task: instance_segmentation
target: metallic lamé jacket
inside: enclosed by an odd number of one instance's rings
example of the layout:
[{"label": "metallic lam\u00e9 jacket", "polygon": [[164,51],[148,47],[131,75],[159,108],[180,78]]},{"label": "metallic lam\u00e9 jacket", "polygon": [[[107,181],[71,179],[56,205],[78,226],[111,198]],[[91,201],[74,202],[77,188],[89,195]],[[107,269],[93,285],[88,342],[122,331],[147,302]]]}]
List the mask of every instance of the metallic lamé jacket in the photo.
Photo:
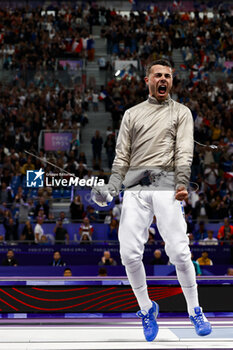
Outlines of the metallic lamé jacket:
[{"label": "metallic lam\u00e9 jacket", "polygon": [[127,187],[135,183],[134,174],[138,177],[139,172],[143,174],[145,170],[156,169],[160,169],[174,172],[175,176],[175,186],[183,185],[188,186],[190,176],[194,142],[193,137],[193,120],[191,112],[189,108],[171,99],[170,96],[160,104],[154,97],[149,96],[147,100],[127,110],[123,117],[117,140],[116,151],[116,155],[113,164],[110,182],[114,182],[114,177],[116,177],[127,180]]}]

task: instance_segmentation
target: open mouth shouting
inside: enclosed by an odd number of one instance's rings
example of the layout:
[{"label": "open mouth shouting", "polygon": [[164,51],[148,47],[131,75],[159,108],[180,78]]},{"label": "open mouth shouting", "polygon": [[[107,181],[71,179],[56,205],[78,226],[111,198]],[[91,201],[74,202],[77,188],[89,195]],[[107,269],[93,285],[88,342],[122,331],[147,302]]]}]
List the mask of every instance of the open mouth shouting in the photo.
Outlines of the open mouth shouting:
[{"label": "open mouth shouting", "polygon": [[165,96],[167,91],[167,86],[163,84],[162,84],[160,85],[159,85],[157,90],[159,95],[161,96]]}]

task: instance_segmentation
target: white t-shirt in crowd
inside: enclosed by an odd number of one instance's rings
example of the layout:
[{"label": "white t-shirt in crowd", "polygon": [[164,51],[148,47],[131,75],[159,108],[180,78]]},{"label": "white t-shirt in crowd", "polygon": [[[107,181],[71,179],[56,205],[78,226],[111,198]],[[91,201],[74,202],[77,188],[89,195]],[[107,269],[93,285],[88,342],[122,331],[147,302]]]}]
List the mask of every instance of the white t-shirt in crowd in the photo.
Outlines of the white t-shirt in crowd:
[{"label": "white t-shirt in crowd", "polygon": [[36,234],[39,234],[39,240],[41,240],[41,238],[44,234],[44,231],[42,227],[39,223],[37,223],[34,229],[34,232],[35,242],[38,243],[38,240],[36,238]]}]

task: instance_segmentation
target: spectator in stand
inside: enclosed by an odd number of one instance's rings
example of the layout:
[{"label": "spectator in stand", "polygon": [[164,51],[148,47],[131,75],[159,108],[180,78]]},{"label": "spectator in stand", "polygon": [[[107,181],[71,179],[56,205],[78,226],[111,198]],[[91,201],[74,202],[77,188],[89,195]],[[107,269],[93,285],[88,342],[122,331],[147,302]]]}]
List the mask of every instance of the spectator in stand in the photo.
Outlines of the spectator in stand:
[{"label": "spectator in stand", "polygon": [[98,101],[99,95],[98,93],[95,89],[92,94],[92,95],[93,111],[96,112],[98,112],[98,105],[99,99]]},{"label": "spectator in stand", "polygon": [[226,201],[222,200],[221,200],[219,204],[216,206],[214,214],[214,217],[219,220],[222,220],[229,215],[228,204]]},{"label": "spectator in stand", "polygon": [[7,245],[7,241],[6,243],[5,239],[3,235],[0,235],[0,246],[1,246]]},{"label": "spectator in stand", "polygon": [[106,148],[106,153],[108,161],[108,166],[110,170],[112,168],[112,164],[115,157],[115,146],[116,144],[115,139],[115,135],[112,133],[108,135],[106,140],[104,144],[105,150]]},{"label": "spectator in stand", "polygon": [[85,178],[86,174],[87,176],[88,170],[87,171],[86,166],[81,162],[80,162],[77,167],[76,171],[75,172],[75,176],[81,178],[79,179]]},{"label": "spectator in stand", "polygon": [[17,241],[18,239],[18,226],[19,224],[18,219],[17,217],[14,222],[14,220],[12,217],[6,218],[8,217],[5,217],[3,223],[5,230],[5,240],[8,241]]},{"label": "spectator in stand", "polygon": [[149,233],[149,235],[147,243],[149,245],[154,245],[155,243],[155,229],[154,227],[150,227],[148,231]]},{"label": "spectator in stand", "polygon": [[13,200],[13,196],[12,193],[11,188],[7,187],[7,184],[4,182],[1,183],[0,198],[0,203],[7,203],[7,205],[9,208]]},{"label": "spectator in stand", "polygon": [[216,213],[221,204],[222,200],[221,196],[218,194],[217,194],[211,198],[212,192],[212,191],[209,192],[210,196],[210,200],[211,214],[211,218],[214,219],[216,218]]},{"label": "spectator in stand", "polygon": [[195,208],[195,215],[199,223],[201,221],[208,222],[208,217],[210,214],[210,208],[209,203],[208,203],[204,193],[202,192],[200,193],[199,194],[199,199],[196,203]]},{"label": "spectator in stand", "polygon": [[118,221],[114,218],[112,218],[111,221],[112,222],[108,225],[107,234],[109,240],[113,240],[117,241],[118,239]]},{"label": "spectator in stand", "polygon": [[23,221],[27,219],[28,213],[28,206],[26,200],[26,196],[22,187],[23,186],[19,186],[18,189],[18,190],[14,198],[14,200],[12,204],[12,209],[14,210],[18,210],[19,213],[19,217],[20,221]]},{"label": "spectator in stand", "polygon": [[93,168],[96,169],[100,169],[101,167],[101,157],[103,141],[102,137],[100,136],[100,132],[97,130],[96,129],[95,135],[92,137],[91,142],[92,146],[93,160]]},{"label": "spectator in stand", "polygon": [[164,265],[166,264],[163,258],[162,257],[162,253],[160,249],[157,249],[155,250],[153,255],[154,255],[153,259],[150,261],[150,265]]},{"label": "spectator in stand", "polygon": [[81,238],[80,239],[80,244],[91,244],[92,242],[92,240],[88,234],[83,234]]},{"label": "spectator in stand", "polygon": [[62,119],[65,120],[70,120],[72,115],[73,115],[73,111],[70,104],[68,103],[67,103],[64,112],[63,110]]},{"label": "spectator in stand", "polygon": [[61,255],[59,251],[55,251],[53,255],[53,260],[50,265],[55,266],[60,266],[58,267],[66,266],[66,263],[62,260]]},{"label": "spectator in stand", "polygon": [[[84,177],[85,180],[88,181],[86,180],[91,180],[93,177],[93,172],[90,168],[89,170],[88,168],[87,173]],[[88,183],[86,181],[86,188],[90,189],[90,186],[87,186]]]},{"label": "spectator in stand", "polygon": [[47,245],[51,245],[53,241],[51,241],[48,237],[51,235],[47,235],[43,234],[41,237],[40,242],[39,240],[38,245],[47,246]]},{"label": "spectator in stand", "polygon": [[32,157],[30,156],[28,156],[27,161],[21,168],[21,172],[22,176],[26,176],[27,169],[28,170],[35,170],[35,166],[32,161]]},{"label": "spectator in stand", "polygon": [[199,227],[194,233],[194,238],[196,241],[203,240],[208,237],[207,231],[205,227],[205,223],[202,221],[200,222],[199,223]]},{"label": "spectator in stand", "polygon": [[87,164],[87,161],[86,156],[84,152],[80,152],[78,159],[78,163],[82,162],[82,165],[83,163],[86,168]]},{"label": "spectator in stand", "polygon": [[205,177],[206,184],[207,184],[209,188],[214,190],[215,192],[217,189],[217,181],[219,174],[218,170],[215,163],[211,163],[211,165],[207,167],[204,173]]},{"label": "spectator in stand", "polygon": [[35,209],[34,213],[35,217],[40,216],[38,215],[39,211],[43,210],[43,211],[45,218],[48,218],[49,216],[49,208],[48,204],[47,204],[44,196],[43,196],[39,198],[39,201],[35,208]]},{"label": "spectator in stand", "polygon": [[193,233],[189,233],[187,234],[189,239],[189,243],[190,247],[192,245],[198,245],[198,241],[196,241],[194,236]]},{"label": "spectator in stand", "polygon": [[81,224],[79,229],[80,241],[81,241],[84,235],[87,235],[90,241],[92,241],[92,238],[94,230],[93,226],[91,225],[89,220],[86,216],[83,220],[82,224]]},{"label": "spectator in stand", "polygon": [[229,218],[225,218],[224,221],[224,225],[221,226],[218,232],[218,233],[217,237],[219,241],[233,241],[233,225],[230,225],[230,223]]},{"label": "spectator in stand", "polygon": [[214,237],[213,236],[213,230],[208,230],[207,233],[208,237],[203,240],[200,243],[199,241],[199,245],[218,245],[218,239]]},{"label": "spectator in stand", "polygon": [[104,252],[100,262],[97,264],[100,266],[108,265],[112,266],[116,266],[117,264],[115,260],[111,257],[111,255],[110,251],[107,250],[105,251]]},{"label": "spectator in stand", "polygon": [[113,211],[114,210],[110,209],[104,219],[104,224],[108,224],[109,225],[114,217],[113,215]]},{"label": "spectator in stand", "polygon": [[37,224],[35,225],[34,232],[34,237],[35,243],[39,243],[40,242],[43,235],[44,235],[44,231],[42,226],[43,222],[43,218],[41,217],[37,217]]},{"label": "spectator in stand", "polygon": [[200,266],[198,262],[194,260],[194,256],[192,252],[191,254],[192,262],[193,262],[195,270],[197,276],[201,276],[202,274],[202,272]]},{"label": "spectator in stand", "polygon": [[7,251],[6,258],[3,259],[2,264],[4,266],[18,266],[18,263],[14,256],[14,251],[10,249]]},{"label": "spectator in stand", "polygon": [[233,267],[229,267],[227,270],[227,276],[233,276]]},{"label": "spectator in stand", "polygon": [[196,260],[199,264],[199,265],[203,266],[201,265],[213,265],[213,264],[212,260],[208,257],[208,252],[204,251],[203,250],[201,257]]},{"label": "spectator in stand", "polygon": [[71,202],[70,209],[71,217],[72,221],[76,220],[80,220],[83,219],[84,213],[84,207],[82,201],[82,199],[80,195],[76,195],[78,196],[75,196],[73,201]]},{"label": "spectator in stand", "polygon": [[63,227],[63,222],[59,217],[59,220],[57,222],[55,228],[54,226],[55,242],[60,244],[61,243],[69,243],[69,235],[66,228]]},{"label": "spectator in stand", "polygon": [[24,227],[21,234],[20,240],[23,241],[27,241],[31,243],[35,241],[35,239],[32,225],[30,221],[28,219],[25,223]]},{"label": "spectator in stand", "polygon": [[59,214],[59,220],[61,220],[63,224],[68,224],[69,223],[69,219],[65,216],[65,212],[63,211],[62,210]]},{"label": "spectator in stand", "polygon": [[185,215],[185,219],[187,226],[187,233],[193,232],[194,230],[195,225],[193,221],[192,212],[192,208],[191,204],[187,202],[187,204],[185,201],[185,208],[184,206]]},{"label": "spectator in stand", "polygon": [[86,209],[87,212],[86,215],[88,218],[90,222],[98,222],[99,220],[99,216],[98,214],[92,206],[88,205]]},{"label": "spectator in stand", "polygon": [[107,276],[107,269],[103,267],[99,268],[98,272],[98,276],[103,277]]},{"label": "spectator in stand", "polygon": [[66,268],[64,271],[63,276],[66,277],[71,277],[72,276],[72,272],[70,268]]}]

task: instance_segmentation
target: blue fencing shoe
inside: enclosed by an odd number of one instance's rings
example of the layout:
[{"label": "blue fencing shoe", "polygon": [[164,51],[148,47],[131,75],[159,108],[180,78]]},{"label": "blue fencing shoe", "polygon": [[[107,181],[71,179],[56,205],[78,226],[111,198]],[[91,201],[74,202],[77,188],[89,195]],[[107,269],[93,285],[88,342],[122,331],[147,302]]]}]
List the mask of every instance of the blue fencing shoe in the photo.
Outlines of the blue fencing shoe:
[{"label": "blue fencing shoe", "polygon": [[159,306],[156,302],[152,301],[152,305],[151,309],[147,312],[143,310],[137,312],[137,316],[142,319],[142,323],[145,337],[148,342],[151,341],[153,341],[156,337],[158,333],[158,329],[159,329],[156,319],[158,315],[159,311]]},{"label": "blue fencing shoe", "polygon": [[190,319],[193,324],[195,327],[195,328],[197,335],[202,336],[204,336],[210,334],[212,330],[211,324],[208,321],[202,311],[202,308],[200,307],[195,307],[194,310],[194,314],[190,316]]}]

